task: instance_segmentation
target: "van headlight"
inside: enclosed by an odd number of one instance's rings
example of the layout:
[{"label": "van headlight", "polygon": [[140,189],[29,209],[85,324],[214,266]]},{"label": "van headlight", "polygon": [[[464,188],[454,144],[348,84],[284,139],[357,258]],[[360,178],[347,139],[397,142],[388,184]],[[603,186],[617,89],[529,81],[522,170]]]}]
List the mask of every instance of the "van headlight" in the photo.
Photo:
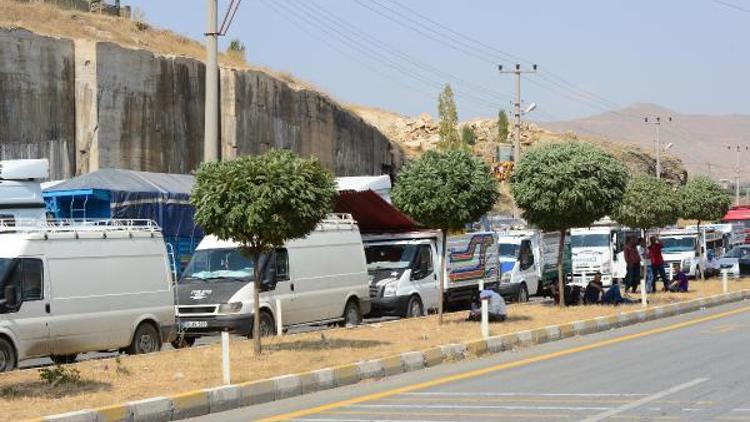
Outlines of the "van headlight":
[{"label": "van headlight", "polygon": [[221,313],[227,314],[236,313],[240,312],[242,308],[242,302],[230,302],[232,303],[223,304],[219,305],[218,312]]},{"label": "van headlight", "polygon": [[398,291],[397,285],[397,281],[391,281],[385,285],[383,292],[383,297],[392,297],[397,295],[397,289]]}]

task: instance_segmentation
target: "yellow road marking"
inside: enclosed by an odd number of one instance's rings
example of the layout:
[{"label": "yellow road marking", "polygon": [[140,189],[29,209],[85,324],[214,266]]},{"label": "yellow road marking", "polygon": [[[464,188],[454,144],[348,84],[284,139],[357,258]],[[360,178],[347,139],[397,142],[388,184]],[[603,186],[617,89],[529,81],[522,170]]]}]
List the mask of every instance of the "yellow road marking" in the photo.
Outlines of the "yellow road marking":
[{"label": "yellow road marking", "polygon": [[[424,398],[400,398],[384,398],[383,401],[394,402],[448,402],[452,401],[480,403],[484,402],[511,403],[580,403],[601,404],[616,404],[629,403],[633,400],[617,399],[600,399],[596,397],[592,397],[589,399],[575,399],[553,398],[515,398],[511,397],[495,398],[490,397],[486,398],[469,398],[461,396],[462,397]],[[671,404],[675,404],[686,403],[697,404],[699,402],[671,400],[659,400],[652,403]]]},{"label": "yellow road marking", "polygon": [[705,322],[719,319],[750,311],[750,307],[746,307],[703,317],[667,326],[627,335],[590,344],[571,348],[479,369],[438,378],[428,381],[352,398],[270,417],[260,420],[266,422],[274,422],[287,420],[324,412],[360,403],[382,399],[405,393],[481,376],[486,374],[528,365],[553,359],[621,343],[628,341],[692,326]]}]

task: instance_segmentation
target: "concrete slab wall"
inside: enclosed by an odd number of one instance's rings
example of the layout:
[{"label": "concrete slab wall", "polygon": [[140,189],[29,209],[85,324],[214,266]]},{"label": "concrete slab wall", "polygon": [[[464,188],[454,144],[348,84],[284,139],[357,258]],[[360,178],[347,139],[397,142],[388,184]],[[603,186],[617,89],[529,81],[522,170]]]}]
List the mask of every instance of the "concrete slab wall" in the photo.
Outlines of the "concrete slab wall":
[{"label": "concrete slab wall", "polygon": [[42,36],[20,29],[0,29],[0,159],[23,158],[50,158],[51,177],[57,179],[71,176],[75,170],[75,147],[74,50],[73,41]]},{"label": "concrete slab wall", "polygon": [[[189,173],[198,167],[203,155],[205,67],[201,61],[187,58],[158,56],[148,51],[124,48],[116,44],[86,40],[71,41],[40,36],[26,31],[0,31],[0,153],[4,158],[49,157],[53,160],[53,179],[63,178],[103,168],[119,168],[158,172]],[[382,133],[324,95],[313,91],[292,89],[285,83],[263,72],[231,69],[220,69],[221,153],[226,160],[240,155],[261,153],[269,148],[286,148],[306,156],[316,156],[337,175],[377,175],[393,171],[400,166],[402,154]]]}]

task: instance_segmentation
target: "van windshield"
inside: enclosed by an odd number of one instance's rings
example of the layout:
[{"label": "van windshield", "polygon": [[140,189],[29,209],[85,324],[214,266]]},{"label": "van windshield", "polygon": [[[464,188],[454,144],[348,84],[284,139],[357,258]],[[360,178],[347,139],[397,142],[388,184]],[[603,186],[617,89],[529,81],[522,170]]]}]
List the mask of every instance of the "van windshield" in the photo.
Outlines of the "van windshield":
[{"label": "van windshield", "polygon": [[181,282],[188,282],[196,280],[209,281],[236,281],[247,282],[253,279],[254,272],[254,266],[252,261],[241,254],[239,250],[235,248],[228,248],[224,249],[213,249],[199,250],[195,253],[183,274]]},{"label": "van windshield", "polygon": [[418,249],[418,245],[399,245],[378,245],[366,246],[365,250],[368,272],[387,269],[389,270],[396,269],[404,269],[408,268],[414,257]]},{"label": "van windshield", "polygon": [[500,258],[512,258],[514,259],[518,257],[518,253],[520,246],[519,244],[500,243],[498,247],[499,253]]},{"label": "van windshield", "polygon": [[571,236],[571,247],[608,247],[610,243],[610,239],[608,234],[579,234]]},{"label": "van windshield", "polygon": [[672,252],[686,252],[695,250],[695,238],[691,237],[681,237],[679,238],[661,238],[660,240],[662,244],[662,251],[667,253]]}]

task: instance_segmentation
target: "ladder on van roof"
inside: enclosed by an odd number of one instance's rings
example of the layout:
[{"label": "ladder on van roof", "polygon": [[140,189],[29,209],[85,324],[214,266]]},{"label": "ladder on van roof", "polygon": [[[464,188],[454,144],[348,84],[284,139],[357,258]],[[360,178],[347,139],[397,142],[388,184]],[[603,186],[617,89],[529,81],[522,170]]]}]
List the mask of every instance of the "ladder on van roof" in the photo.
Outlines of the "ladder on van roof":
[{"label": "ladder on van roof", "polygon": [[135,232],[142,233],[161,233],[161,228],[155,221],[146,219],[113,219],[91,220],[57,219],[42,220],[36,219],[0,219],[0,233],[43,233],[47,234],[56,233],[109,233],[116,232],[131,233]]}]

